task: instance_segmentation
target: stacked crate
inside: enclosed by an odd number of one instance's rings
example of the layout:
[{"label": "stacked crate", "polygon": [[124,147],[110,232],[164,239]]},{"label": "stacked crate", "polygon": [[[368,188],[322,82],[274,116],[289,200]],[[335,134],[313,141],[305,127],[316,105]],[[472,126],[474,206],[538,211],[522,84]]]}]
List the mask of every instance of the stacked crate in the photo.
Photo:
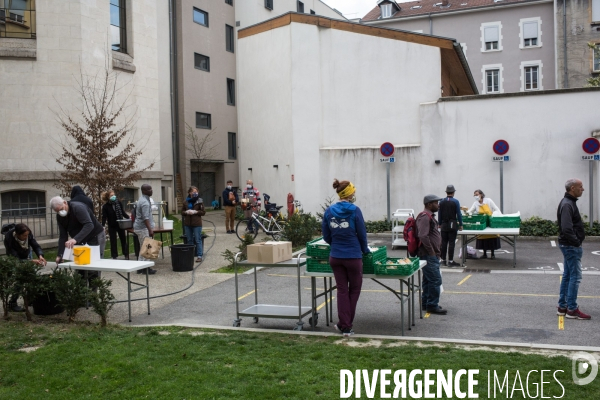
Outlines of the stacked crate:
[{"label": "stacked crate", "polygon": [[[307,252],[307,272],[320,272],[333,273],[329,264],[330,247],[322,237],[309,242],[306,244]],[[387,258],[387,249],[385,245],[380,247],[371,247],[371,252],[367,254],[363,255],[363,274],[374,274],[375,272],[374,268],[376,263],[381,261],[385,262]]]},{"label": "stacked crate", "polygon": [[484,214],[475,214],[477,215],[465,216],[462,217],[463,223],[463,230],[484,230],[488,226],[489,222],[489,216]]}]

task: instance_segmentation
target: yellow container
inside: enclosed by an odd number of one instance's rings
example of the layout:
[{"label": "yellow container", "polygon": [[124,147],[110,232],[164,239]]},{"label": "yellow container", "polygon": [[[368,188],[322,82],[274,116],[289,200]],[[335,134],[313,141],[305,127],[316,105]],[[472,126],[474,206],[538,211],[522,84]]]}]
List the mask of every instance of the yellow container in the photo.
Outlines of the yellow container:
[{"label": "yellow container", "polygon": [[91,263],[91,248],[88,246],[75,246],[73,249],[74,261],[76,265],[87,265]]}]

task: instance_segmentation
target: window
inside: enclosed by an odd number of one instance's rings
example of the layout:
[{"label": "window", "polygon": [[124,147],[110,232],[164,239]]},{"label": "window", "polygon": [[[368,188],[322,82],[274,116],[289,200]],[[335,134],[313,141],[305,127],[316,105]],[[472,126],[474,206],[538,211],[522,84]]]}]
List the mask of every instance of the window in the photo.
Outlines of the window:
[{"label": "window", "polygon": [[211,129],[211,116],[212,115],[204,113],[198,112],[196,114],[196,126],[197,128],[206,129]]},{"label": "window", "polygon": [[235,81],[232,79],[227,79],[227,104],[230,105],[234,106],[235,104]]},{"label": "window", "polygon": [[233,6],[233,0],[225,0],[225,3],[230,5]]},{"label": "window", "polygon": [[593,72],[600,72],[600,50],[599,48],[600,44],[597,44],[595,49],[593,51]]},{"label": "window", "polygon": [[237,159],[237,148],[236,137],[236,133],[230,132],[228,134],[228,158],[231,159]]},{"label": "window", "polygon": [[41,191],[21,190],[2,193],[1,197],[2,209],[1,217],[31,216],[44,217],[46,213],[46,207],[45,192]]},{"label": "window", "polygon": [[493,22],[485,23],[481,24],[481,39],[482,45],[481,50],[482,52],[491,51],[502,51],[502,36],[501,32],[502,26],[500,22],[497,22]]},{"label": "window", "polygon": [[387,18],[391,17],[392,13],[392,5],[391,3],[389,4],[385,4],[381,5],[381,17],[383,18]]},{"label": "window", "polygon": [[494,69],[492,70],[487,70],[486,73],[486,82],[487,88],[486,93],[499,93],[499,71],[498,69]]},{"label": "window", "polygon": [[316,14],[314,10],[311,9],[310,12],[311,15],[315,15]]},{"label": "window", "polygon": [[273,10],[273,0],[265,0],[265,3],[264,4],[265,8],[270,9],[268,10]]},{"label": "window", "polygon": [[137,189],[129,188],[124,188],[123,190],[118,193],[117,192],[117,197],[122,203],[126,210],[130,212],[133,210],[133,205],[136,201],[136,199]]},{"label": "window", "polygon": [[519,48],[542,47],[541,38],[541,18],[537,17],[533,18],[521,19],[519,23],[520,29],[520,36],[522,39]]},{"label": "window", "polygon": [[32,0],[0,0],[0,38],[26,38],[24,39],[36,38],[35,7],[35,2]]},{"label": "window", "polygon": [[206,56],[196,53],[194,53],[194,60],[195,68],[198,69],[209,72],[210,70],[210,58]]},{"label": "window", "polygon": [[201,10],[194,7],[193,10],[193,18],[194,22],[207,27],[209,26],[209,17],[207,12]]},{"label": "window", "polygon": [[593,0],[591,1],[592,13],[591,11],[592,22],[600,22],[600,0]]},{"label": "window", "polygon": [[300,1],[297,1],[297,12],[300,13],[304,13],[304,3]]},{"label": "window", "polygon": [[125,0],[110,0],[110,21],[111,43],[112,50],[125,53],[127,52],[126,27],[126,15]]},{"label": "window", "polygon": [[228,25],[226,25],[226,50],[233,53],[234,51],[234,28]]},{"label": "window", "polygon": [[538,88],[539,68],[538,66],[528,66],[530,67],[525,67],[524,74],[525,72],[525,90],[537,90]]}]

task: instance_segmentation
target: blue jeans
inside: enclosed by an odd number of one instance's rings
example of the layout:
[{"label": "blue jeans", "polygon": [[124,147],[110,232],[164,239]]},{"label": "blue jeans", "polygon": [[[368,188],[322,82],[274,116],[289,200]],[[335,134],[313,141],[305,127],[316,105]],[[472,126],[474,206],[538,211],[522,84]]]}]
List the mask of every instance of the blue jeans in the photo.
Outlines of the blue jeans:
[{"label": "blue jeans", "polygon": [[582,247],[578,247],[559,245],[559,247],[564,257],[564,269],[560,289],[559,301],[558,303],[559,307],[563,308],[567,307],[571,311],[578,308],[577,301],[578,290],[582,277],[581,260],[583,252]]},{"label": "blue jeans", "polygon": [[188,244],[196,244],[196,257],[203,257],[202,238],[202,226],[184,226],[185,235],[186,235]]},{"label": "blue jeans", "polygon": [[440,295],[440,287],[442,284],[442,277],[440,271],[440,262],[438,256],[428,256],[420,258],[427,261],[426,266],[422,268],[423,273],[422,286],[422,304],[424,304],[427,309],[434,309],[438,307]]}]

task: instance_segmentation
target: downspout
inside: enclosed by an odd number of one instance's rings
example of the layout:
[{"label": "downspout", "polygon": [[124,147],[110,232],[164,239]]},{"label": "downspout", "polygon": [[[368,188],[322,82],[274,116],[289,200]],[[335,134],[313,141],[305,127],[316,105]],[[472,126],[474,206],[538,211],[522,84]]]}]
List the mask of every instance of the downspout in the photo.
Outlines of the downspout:
[{"label": "downspout", "polygon": [[429,34],[432,35],[433,35],[433,25],[432,20],[431,13],[428,14],[429,22],[430,31]]},{"label": "downspout", "polygon": [[564,57],[563,61],[564,77],[563,88],[569,88],[568,79],[567,53],[567,33],[566,10],[566,0],[563,0],[563,49]]},{"label": "downspout", "polygon": [[177,62],[177,26],[175,10],[175,0],[169,0],[169,20],[170,52],[170,67],[171,77],[170,81],[171,107],[172,142],[173,150],[173,172],[174,190],[176,190],[176,176],[179,172],[179,141],[178,102],[178,85]]}]

